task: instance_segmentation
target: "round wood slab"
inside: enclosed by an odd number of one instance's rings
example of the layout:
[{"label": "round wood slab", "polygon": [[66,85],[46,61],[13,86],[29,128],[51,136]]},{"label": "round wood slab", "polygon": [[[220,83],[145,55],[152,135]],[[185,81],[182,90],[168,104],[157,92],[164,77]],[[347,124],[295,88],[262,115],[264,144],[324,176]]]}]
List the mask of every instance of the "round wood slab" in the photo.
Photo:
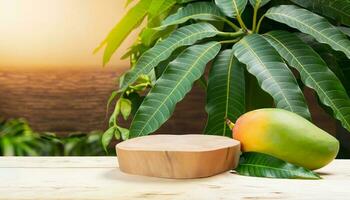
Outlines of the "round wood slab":
[{"label": "round wood slab", "polygon": [[168,178],[192,178],[207,177],[227,171],[236,167],[238,163],[240,154],[240,142],[226,137],[209,135],[152,135],[150,136],[145,136],[132,139],[122,142],[116,145],[117,154],[120,170],[127,173],[148,176]]}]

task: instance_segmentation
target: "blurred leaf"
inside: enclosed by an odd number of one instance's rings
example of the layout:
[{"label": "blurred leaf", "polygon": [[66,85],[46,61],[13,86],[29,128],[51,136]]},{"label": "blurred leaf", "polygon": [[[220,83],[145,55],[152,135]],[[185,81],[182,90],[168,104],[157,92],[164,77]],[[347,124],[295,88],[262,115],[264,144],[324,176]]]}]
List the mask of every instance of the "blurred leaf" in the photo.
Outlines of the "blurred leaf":
[{"label": "blurred leaf", "polygon": [[118,129],[120,133],[123,140],[125,140],[129,139],[129,132],[130,134],[129,129],[124,128],[119,126]]},{"label": "blurred leaf", "polygon": [[114,135],[115,130],[116,126],[115,128],[114,126],[110,128],[103,133],[102,140],[101,139],[103,148],[106,152],[108,152],[107,149],[108,146],[112,139]]},{"label": "blurred leaf", "polygon": [[101,48],[106,45],[105,52],[104,50],[103,63],[104,65],[109,62],[110,59],[113,54],[121,44],[123,40],[127,37],[130,32],[134,29],[142,22],[148,11],[149,5],[150,7],[150,1],[152,0],[140,0],[135,6],[130,9],[127,13],[117,24],[111,31],[108,35],[107,37],[95,51],[95,52],[99,50]]},{"label": "blurred leaf", "polygon": [[294,179],[321,179],[321,177],[315,173],[309,170],[289,163],[266,154],[259,153],[253,152],[248,152],[242,154],[239,166],[235,170],[241,175],[259,177],[277,178]]},{"label": "blurred leaf", "polygon": [[120,101],[120,110],[122,115],[125,121],[126,119],[127,121],[127,119],[129,116],[131,112],[131,109],[132,103],[129,99],[121,98]]}]

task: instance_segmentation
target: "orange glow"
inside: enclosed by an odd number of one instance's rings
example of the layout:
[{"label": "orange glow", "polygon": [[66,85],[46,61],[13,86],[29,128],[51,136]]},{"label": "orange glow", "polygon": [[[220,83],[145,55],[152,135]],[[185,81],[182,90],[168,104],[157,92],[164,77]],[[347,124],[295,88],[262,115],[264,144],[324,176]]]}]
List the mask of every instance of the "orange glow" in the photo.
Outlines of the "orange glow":
[{"label": "orange glow", "polygon": [[[54,68],[73,67],[77,68],[82,67],[102,67],[102,51],[95,55],[91,54],[93,50],[103,39],[125,12],[124,6],[126,0],[23,0],[0,0],[0,68],[4,69],[15,68],[23,69],[26,68]],[[121,61],[120,57],[126,49],[135,40],[135,32],[111,60],[109,66],[120,67],[124,67],[128,66],[128,60]]]}]

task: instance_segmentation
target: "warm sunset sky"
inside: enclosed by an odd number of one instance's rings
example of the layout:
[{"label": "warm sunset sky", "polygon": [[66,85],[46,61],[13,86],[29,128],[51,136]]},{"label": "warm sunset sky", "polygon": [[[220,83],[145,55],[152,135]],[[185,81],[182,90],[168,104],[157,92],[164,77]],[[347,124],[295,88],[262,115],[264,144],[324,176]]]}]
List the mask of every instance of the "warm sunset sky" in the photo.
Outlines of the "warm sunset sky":
[{"label": "warm sunset sky", "polygon": [[[40,67],[51,68],[74,67],[85,67],[89,66],[100,67],[102,62],[102,51],[96,55],[92,55],[92,51],[104,38],[109,31],[125,12],[124,6],[126,0],[0,0],[0,68],[21,68]],[[121,62],[119,59],[124,50],[120,50],[113,58],[109,66],[126,66],[129,61]],[[130,44],[131,39],[123,49]]]}]

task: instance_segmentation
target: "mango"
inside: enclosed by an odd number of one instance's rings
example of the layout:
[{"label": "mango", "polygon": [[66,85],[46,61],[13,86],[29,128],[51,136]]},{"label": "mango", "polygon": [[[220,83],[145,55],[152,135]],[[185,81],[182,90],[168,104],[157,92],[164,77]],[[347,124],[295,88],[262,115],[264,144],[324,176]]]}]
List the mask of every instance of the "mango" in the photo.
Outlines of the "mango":
[{"label": "mango", "polygon": [[228,125],[233,126],[232,130],[233,134],[233,138],[241,142],[242,150],[244,152],[258,152],[268,154],[296,165],[298,165],[312,170],[320,168],[331,162],[336,156],[339,150],[339,144],[338,140],[329,134],[302,117],[294,113],[280,109],[271,108],[269,109],[261,109],[248,112],[243,115],[234,123]]}]

